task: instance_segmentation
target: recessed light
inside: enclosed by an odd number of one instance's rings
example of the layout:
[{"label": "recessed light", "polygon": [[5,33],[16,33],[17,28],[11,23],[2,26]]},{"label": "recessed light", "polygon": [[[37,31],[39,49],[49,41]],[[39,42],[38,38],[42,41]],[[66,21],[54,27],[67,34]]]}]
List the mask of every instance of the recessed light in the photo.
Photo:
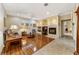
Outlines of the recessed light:
[{"label": "recessed light", "polygon": [[45,3],[44,6],[48,6],[48,3]]}]

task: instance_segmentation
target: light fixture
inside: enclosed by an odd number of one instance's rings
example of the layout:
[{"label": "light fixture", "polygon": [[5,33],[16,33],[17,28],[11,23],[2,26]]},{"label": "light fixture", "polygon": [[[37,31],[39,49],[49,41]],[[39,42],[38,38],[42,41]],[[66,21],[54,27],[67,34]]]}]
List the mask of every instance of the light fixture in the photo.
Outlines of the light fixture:
[{"label": "light fixture", "polygon": [[17,33],[18,29],[18,26],[16,25],[11,25],[10,28],[12,32],[13,33]]},{"label": "light fixture", "polygon": [[44,6],[48,6],[48,3],[44,3]]},{"label": "light fixture", "polygon": [[14,30],[18,29],[18,26],[17,25],[11,25],[10,29],[16,29]]}]

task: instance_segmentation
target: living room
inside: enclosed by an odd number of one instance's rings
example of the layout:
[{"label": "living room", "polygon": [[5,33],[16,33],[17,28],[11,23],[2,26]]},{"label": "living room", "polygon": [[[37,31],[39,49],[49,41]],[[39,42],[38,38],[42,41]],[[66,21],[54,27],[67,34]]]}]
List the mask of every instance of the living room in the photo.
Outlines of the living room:
[{"label": "living room", "polygon": [[[43,54],[47,54],[45,55],[50,54],[48,55],[53,54],[59,54],[57,55],[68,54],[66,55],[70,54],[70,55],[74,54],[76,46],[76,34],[77,18],[75,12],[78,7],[78,4],[74,3],[70,4],[69,3],[59,4],[55,3],[57,4],[49,3],[28,3],[30,4],[24,3],[25,4],[19,3],[20,4],[16,3],[11,3],[13,4],[6,3],[2,3],[4,4],[0,4],[0,30],[1,34],[0,38],[1,36],[0,45],[0,53],[3,55],[27,55],[38,54],[36,55],[41,54],[41,55]],[[52,53],[51,51],[53,50],[49,50],[48,48],[45,49],[47,49],[44,53],[45,48],[43,47],[52,47],[49,45],[53,45],[54,47],[53,46],[54,51]],[[55,51],[57,48],[61,50]],[[10,40],[12,39],[16,39],[17,40]],[[55,42],[56,42],[54,46],[53,43]],[[60,45],[59,45],[60,43],[64,43]],[[5,32],[7,33],[5,36]],[[17,39],[15,38],[18,38],[18,41]],[[63,50],[61,49],[62,47],[63,49]],[[35,9],[37,8],[38,10]],[[3,34],[4,32],[4,36]],[[6,36],[6,40],[5,38]]]}]

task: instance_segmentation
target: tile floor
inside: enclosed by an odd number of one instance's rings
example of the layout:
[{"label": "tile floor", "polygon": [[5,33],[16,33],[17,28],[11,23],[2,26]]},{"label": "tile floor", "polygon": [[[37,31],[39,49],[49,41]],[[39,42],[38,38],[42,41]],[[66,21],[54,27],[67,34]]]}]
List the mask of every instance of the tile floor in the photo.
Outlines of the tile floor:
[{"label": "tile floor", "polygon": [[73,55],[75,48],[75,41],[71,38],[63,37],[59,39],[55,39],[55,40],[51,42],[47,45],[32,55]]}]

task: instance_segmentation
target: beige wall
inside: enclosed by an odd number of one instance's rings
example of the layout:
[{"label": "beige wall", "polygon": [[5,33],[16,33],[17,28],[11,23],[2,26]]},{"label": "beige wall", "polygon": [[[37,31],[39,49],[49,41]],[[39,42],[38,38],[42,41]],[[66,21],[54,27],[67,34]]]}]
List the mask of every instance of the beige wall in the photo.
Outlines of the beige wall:
[{"label": "beige wall", "polygon": [[38,25],[36,26],[42,26],[42,20],[38,20],[36,24]]},{"label": "beige wall", "polygon": [[73,39],[75,40],[75,49],[76,51],[76,46],[77,34],[77,17],[76,13],[72,13],[72,16],[73,20],[72,21],[74,25],[73,26],[73,33],[72,31],[73,35]]},{"label": "beige wall", "polygon": [[53,17],[49,17],[48,19],[48,23],[49,27],[51,25],[57,25],[58,23],[58,16],[51,16]]},{"label": "beige wall", "polygon": [[73,38],[75,41],[75,49],[76,51],[76,46],[77,34],[77,16],[75,12],[79,6],[79,2],[77,5],[76,3],[76,6],[73,10],[72,17],[72,21],[74,25],[73,26]]},{"label": "beige wall", "polygon": [[45,19],[43,20],[42,21],[42,26],[47,25],[48,25],[48,21],[49,20]]},{"label": "beige wall", "polygon": [[12,17],[6,16],[5,21],[4,19],[5,23],[5,27],[9,28],[11,24],[11,20],[9,19]]},{"label": "beige wall", "polygon": [[0,31],[3,31],[4,27],[4,15],[5,17],[4,10],[2,4],[0,4]]},{"label": "beige wall", "polygon": [[4,24],[4,15],[5,17],[4,10],[2,4],[0,4],[0,55],[4,45],[3,44],[3,36]]}]

